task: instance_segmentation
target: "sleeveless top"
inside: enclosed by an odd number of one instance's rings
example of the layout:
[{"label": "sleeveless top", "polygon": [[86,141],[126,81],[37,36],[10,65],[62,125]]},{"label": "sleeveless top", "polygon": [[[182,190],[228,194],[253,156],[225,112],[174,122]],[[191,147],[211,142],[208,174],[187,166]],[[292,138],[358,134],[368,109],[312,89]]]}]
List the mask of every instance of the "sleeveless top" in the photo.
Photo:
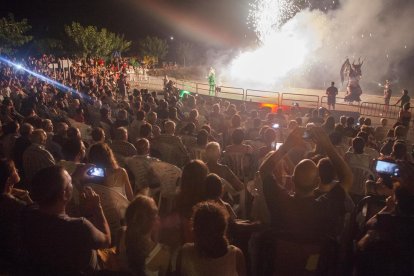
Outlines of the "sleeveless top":
[{"label": "sleeveless top", "polygon": [[230,245],[228,247],[228,252],[224,256],[217,258],[207,258],[199,256],[198,252],[197,252],[193,243],[189,244],[185,244],[182,249],[181,269],[182,275],[189,276],[195,275],[200,276],[220,275],[233,276],[238,276],[237,267],[237,247]]}]

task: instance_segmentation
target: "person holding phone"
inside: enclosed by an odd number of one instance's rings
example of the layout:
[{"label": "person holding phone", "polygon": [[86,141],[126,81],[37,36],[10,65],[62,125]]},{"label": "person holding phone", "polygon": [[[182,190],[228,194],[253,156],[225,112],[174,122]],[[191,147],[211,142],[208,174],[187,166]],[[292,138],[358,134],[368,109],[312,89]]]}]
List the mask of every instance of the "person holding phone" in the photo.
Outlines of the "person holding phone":
[{"label": "person holding phone", "polygon": [[[101,184],[110,188],[122,194],[129,200],[133,200],[133,193],[131,185],[129,179],[128,175],[125,169],[120,167],[119,166],[110,147],[105,143],[97,143],[90,148],[89,157],[89,162],[95,165],[99,169],[89,173],[90,176],[94,176],[97,178],[103,179],[102,180]],[[104,175],[102,176],[102,171],[104,171]]]}]

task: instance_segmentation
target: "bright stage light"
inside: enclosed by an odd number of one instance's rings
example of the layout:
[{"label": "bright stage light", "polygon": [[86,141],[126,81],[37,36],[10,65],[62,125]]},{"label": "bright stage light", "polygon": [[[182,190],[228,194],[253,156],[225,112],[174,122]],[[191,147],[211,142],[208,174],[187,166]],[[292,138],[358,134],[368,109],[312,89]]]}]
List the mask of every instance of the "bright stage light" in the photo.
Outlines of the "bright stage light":
[{"label": "bright stage light", "polygon": [[63,91],[70,92],[76,94],[78,94],[81,98],[85,97],[89,97],[85,95],[80,93],[74,89],[70,87],[66,86],[59,82],[55,80],[49,78],[36,72],[30,70],[20,64],[15,63],[5,58],[0,56],[0,62],[6,63],[7,64],[17,69],[25,72],[41,80],[51,84],[56,87],[62,90]]}]

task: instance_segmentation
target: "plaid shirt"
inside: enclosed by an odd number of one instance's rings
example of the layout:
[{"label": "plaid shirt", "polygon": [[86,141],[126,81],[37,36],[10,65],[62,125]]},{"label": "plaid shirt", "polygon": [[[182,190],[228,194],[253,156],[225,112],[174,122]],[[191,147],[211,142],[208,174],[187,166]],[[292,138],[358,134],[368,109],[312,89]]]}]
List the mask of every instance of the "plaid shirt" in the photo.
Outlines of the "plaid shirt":
[{"label": "plaid shirt", "polygon": [[126,141],[116,140],[115,140],[109,145],[116,156],[129,157],[133,156],[137,154],[136,149],[134,145]]}]

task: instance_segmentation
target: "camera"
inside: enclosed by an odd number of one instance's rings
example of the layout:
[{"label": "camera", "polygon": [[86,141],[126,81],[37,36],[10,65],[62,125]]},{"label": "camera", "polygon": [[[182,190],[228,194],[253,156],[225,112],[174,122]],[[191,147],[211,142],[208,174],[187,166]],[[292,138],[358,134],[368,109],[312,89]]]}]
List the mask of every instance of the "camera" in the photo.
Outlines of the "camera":
[{"label": "camera", "polygon": [[90,168],[87,172],[87,173],[89,176],[100,177],[105,177],[105,170],[103,168],[93,167],[94,168]]}]

